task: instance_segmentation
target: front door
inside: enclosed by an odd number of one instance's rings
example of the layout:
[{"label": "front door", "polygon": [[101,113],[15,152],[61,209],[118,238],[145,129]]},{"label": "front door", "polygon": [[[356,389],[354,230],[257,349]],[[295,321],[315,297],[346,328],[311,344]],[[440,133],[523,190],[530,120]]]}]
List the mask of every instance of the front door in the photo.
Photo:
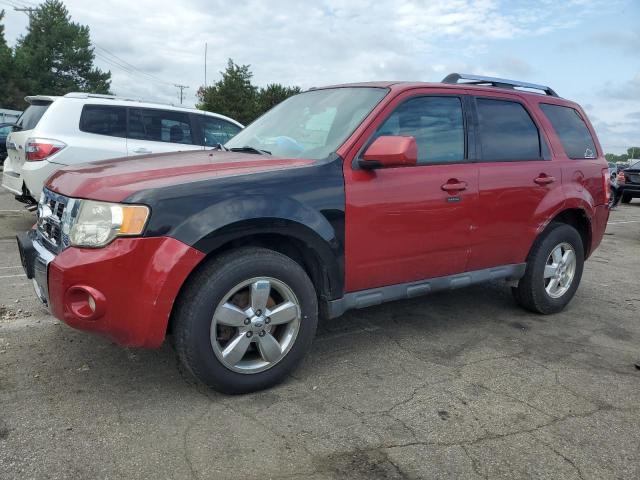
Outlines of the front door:
[{"label": "front door", "polygon": [[413,167],[386,168],[367,171],[358,169],[357,162],[345,166],[346,212],[346,291],[349,292],[465,272],[478,197],[477,167],[469,161],[464,104],[462,96],[452,95],[439,95],[432,90],[414,91],[398,98],[380,114],[379,125],[362,150],[380,135],[414,136],[418,146],[418,165]]}]

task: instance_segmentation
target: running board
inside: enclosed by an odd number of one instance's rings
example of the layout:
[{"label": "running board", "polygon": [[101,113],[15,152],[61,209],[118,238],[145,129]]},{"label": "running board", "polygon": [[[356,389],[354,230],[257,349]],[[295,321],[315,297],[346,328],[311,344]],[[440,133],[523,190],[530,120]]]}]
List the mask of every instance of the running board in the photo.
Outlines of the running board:
[{"label": "running board", "polygon": [[349,310],[363,308],[395,300],[411,298],[439,291],[456,289],[487,281],[502,279],[513,280],[518,280],[524,276],[526,263],[496,267],[412,282],[369,289],[345,294],[342,298],[329,302],[329,315],[331,319],[337,317]]}]

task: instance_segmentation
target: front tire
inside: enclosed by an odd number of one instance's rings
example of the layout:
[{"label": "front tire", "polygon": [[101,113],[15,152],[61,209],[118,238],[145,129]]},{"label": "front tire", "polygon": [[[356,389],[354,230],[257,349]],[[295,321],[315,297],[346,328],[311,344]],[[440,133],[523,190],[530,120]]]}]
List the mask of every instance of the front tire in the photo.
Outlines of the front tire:
[{"label": "front tire", "polygon": [[311,281],[301,266],[285,255],[263,248],[242,248],[225,253],[210,261],[191,277],[178,301],[174,315],[176,349],[182,363],[196,378],[217,391],[230,394],[246,393],[268,388],[282,381],[294,369],[309,350],[317,327],[318,311],[316,292]]},{"label": "front tire", "polygon": [[579,285],[583,270],[584,262],[584,250],[581,236],[576,229],[569,225],[560,223],[555,223],[550,225],[536,241],[530,251],[524,276],[512,290],[515,299],[521,306],[530,311],[543,314],[550,314],[559,312],[566,306],[573,297]]},{"label": "front tire", "polygon": [[632,199],[632,196],[628,194],[623,194],[621,199],[621,203],[626,204],[630,203]]}]

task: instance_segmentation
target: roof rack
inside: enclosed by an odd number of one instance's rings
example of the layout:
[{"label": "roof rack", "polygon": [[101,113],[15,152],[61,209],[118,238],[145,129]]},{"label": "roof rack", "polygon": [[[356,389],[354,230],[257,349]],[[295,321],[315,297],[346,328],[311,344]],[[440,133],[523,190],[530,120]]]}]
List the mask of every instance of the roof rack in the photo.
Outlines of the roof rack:
[{"label": "roof rack", "polygon": [[160,105],[170,106],[178,108],[191,109],[195,109],[192,107],[186,107],[183,105],[178,105],[171,103],[140,99],[133,98],[121,97],[114,95],[97,94],[93,93],[79,92],[71,92],[64,95],[64,97],[82,99],[93,98],[109,100],[124,101],[143,103],[150,103]]},{"label": "roof rack", "polygon": [[[442,83],[453,84],[459,83],[464,84],[478,85],[483,86],[483,85],[501,88],[514,89],[517,87],[543,91],[548,96],[558,97],[558,94],[554,90],[547,86],[514,80],[467,74],[450,73],[442,81]],[[463,82],[458,82],[461,80],[468,80]]]}]

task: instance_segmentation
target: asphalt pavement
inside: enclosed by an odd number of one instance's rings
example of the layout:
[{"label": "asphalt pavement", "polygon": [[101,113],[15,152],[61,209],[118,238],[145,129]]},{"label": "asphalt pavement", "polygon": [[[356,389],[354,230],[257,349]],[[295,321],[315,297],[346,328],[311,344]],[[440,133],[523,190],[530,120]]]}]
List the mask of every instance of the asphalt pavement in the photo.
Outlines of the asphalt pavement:
[{"label": "asphalt pavement", "polygon": [[283,385],[257,394],[224,397],[197,384],[180,370],[170,340],[159,350],[124,349],[102,338],[74,330],[50,316],[38,301],[21,268],[14,234],[33,225],[34,217],[4,191],[0,195],[0,479],[145,479],[269,479],[273,478],[344,479],[465,478],[640,479],[640,371],[633,365],[640,360],[640,200],[619,207],[612,215],[603,243],[589,261],[576,296],[565,312],[550,317],[526,313],[515,304],[505,283],[497,282],[357,311],[321,324],[314,346],[302,366]]}]

